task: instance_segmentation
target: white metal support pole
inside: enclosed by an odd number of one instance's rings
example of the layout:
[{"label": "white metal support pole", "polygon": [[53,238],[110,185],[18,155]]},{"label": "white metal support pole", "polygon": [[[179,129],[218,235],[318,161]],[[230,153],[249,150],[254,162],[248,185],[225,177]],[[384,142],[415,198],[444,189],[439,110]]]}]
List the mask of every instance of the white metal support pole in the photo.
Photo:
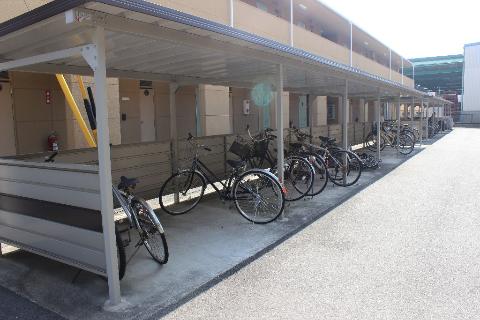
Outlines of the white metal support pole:
[{"label": "white metal support pole", "polygon": [[[343,102],[342,119],[342,131],[343,149],[348,150],[348,131],[349,109],[349,97],[348,99],[349,91],[349,85],[348,80],[345,80],[345,84],[344,93],[342,98]],[[343,170],[343,179],[344,187],[346,184],[347,174],[346,170]],[[345,167],[348,165],[347,160],[348,162],[346,155],[345,155],[343,160],[343,164]]]},{"label": "white metal support pole", "polygon": [[415,65],[412,65],[412,71],[413,79],[414,89],[416,87],[415,84]]},{"label": "white metal support pole", "polygon": [[284,74],[283,65],[279,64],[278,67],[276,86],[277,97],[276,100],[276,113],[277,135],[277,158],[278,178],[282,187],[284,184],[284,132],[283,101],[283,84],[284,86],[283,76]]},{"label": "white metal support pole", "polygon": [[426,139],[428,142],[429,138],[429,112],[430,102],[427,102],[426,105],[426,121],[427,119],[426,126]]},{"label": "white metal support pole", "polygon": [[381,111],[382,107],[380,95],[379,95],[377,99],[376,105],[377,113],[376,111],[377,117],[376,118],[377,123],[376,128],[377,126],[377,158],[380,162],[381,156]]},{"label": "white metal support pole", "polygon": [[[176,101],[176,93],[178,89],[178,83],[172,82],[169,86],[169,99],[170,121],[170,140],[172,163],[172,174],[175,174],[178,168],[178,137],[177,124]],[[174,197],[174,203],[179,203],[179,194],[175,192]]]},{"label": "white metal support pole", "polygon": [[94,71],[95,91],[95,100],[97,108],[98,157],[99,169],[102,222],[109,292],[109,299],[106,304],[106,308],[113,308],[117,306],[121,303],[121,299],[118,266],[115,231],[115,225],[113,213],[112,179],[111,172],[110,139],[108,120],[107,89],[105,31],[103,27],[99,26],[95,30],[94,42],[96,46],[97,54],[96,53],[97,66]]},{"label": "white metal support pole", "polygon": [[234,0],[229,0],[229,13],[230,23],[230,27],[234,28]]},{"label": "white metal support pole", "polygon": [[404,82],[404,60],[402,56],[401,61],[401,70],[402,76],[401,83],[403,86]]},{"label": "white metal support pole", "polygon": [[410,110],[410,118],[412,122],[412,126],[413,126],[413,122],[415,119],[415,97],[412,97],[412,108]]},{"label": "white metal support pole", "polygon": [[389,80],[393,79],[392,78],[392,51],[393,50],[389,49]]},{"label": "white metal support pole", "polygon": [[294,9],[293,0],[290,0],[290,27],[289,31],[290,41],[290,46],[294,47],[294,33],[293,35],[294,29]]},{"label": "white metal support pole", "polygon": [[400,112],[401,106],[400,96],[401,95],[397,96],[396,106],[397,114],[397,145],[401,144],[400,143],[401,122],[401,116]]},{"label": "white metal support pole", "polygon": [[350,66],[353,66],[353,24],[350,20]]},{"label": "white metal support pole", "polygon": [[423,142],[423,136],[424,132],[423,128],[424,122],[423,118],[424,112],[424,101],[422,97],[421,101],[420,112],[420,143],[422,146]]},{"label": "white metal support pole", "polygon": [[348,80],[345,80],[345,82],[344,93],[342,97],[343,102],[342,109],[343,107],[342,114],[342,142],[343,148],[348,149],[348,125],[349,105],[348,94],[349,90],[348,85],[349,85]]}]

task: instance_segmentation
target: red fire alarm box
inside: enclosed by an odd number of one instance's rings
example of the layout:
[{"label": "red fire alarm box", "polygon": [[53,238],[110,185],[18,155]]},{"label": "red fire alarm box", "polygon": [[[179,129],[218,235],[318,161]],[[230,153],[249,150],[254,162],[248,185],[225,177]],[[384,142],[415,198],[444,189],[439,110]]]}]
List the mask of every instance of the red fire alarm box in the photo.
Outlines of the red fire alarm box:
[{"label": "red fire alarm box", "polygon": [[46,90],[45,93],[45,98],[46,104],[51,104],[51,92],[50,90]]}]

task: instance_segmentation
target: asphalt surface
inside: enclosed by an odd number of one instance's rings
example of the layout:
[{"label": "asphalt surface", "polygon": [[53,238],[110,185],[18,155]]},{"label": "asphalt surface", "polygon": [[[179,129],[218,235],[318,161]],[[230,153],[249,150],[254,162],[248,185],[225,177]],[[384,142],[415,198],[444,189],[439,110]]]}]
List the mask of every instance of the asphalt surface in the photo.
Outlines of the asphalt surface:
[{"label": "asphalt surface", "polygon": [[398,319],[480,319],[480,173],[479,169],[480,149],[480,129],[457,129],[367,188],[273,250],[166,316],[166,319]]},{"label": "asphalt surface", "polygon": [[41,307],[27,299],[20,296],[0,286],[0,320],[29,320],[33,319],[40,320],[64,320],[64,318],[48,310]]}]

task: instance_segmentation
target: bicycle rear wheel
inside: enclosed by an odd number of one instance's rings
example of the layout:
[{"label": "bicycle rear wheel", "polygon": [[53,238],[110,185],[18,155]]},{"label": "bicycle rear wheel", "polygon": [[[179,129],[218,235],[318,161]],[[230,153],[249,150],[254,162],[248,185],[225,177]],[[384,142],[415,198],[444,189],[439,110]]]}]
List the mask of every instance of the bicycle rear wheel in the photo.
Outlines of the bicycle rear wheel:
[{"label": "bicycle rear wheel", "polygon": [[257,170],[253,169],[245,172],[237,178],[233,187],[233,198],[237,209],[241,215],[249,221],[259,224],[267,224],[277,219],[284,210],[285,198],[282,188],[275,176],[262,170]]},{"label": "bicycle rear wheel", "polygon": [[151,207],[142,199],[136,199],[131,203],[136,213],[140,227],[139,232],[142,242],[154,260],[161,264],[166,264],[169,257],[168,247],[163,228]]},{"label": "bicycle rear wheel", "polygon": [[201,174],[196,171],[188,170],[179,172],[173,175],[165,182],[160,191],[159,196],[159,203],[162,209],[169,214],[176,215],[185,214],[194,208],[200,201],[204,194],[206,186],[205,180]]},{"label": "bicycle rear wheel", "polygon": [[413,140],[410,135],[406,134],[402,134],[400,135],[399,144],[398,142],[397,148],[401,154],[406,155],[410,154],[414,150],[415,144]]},{"label": "bicycle rear wheel", "polygon": [[117,250],[118,268],[119,276],[119,280],[122,280],[125,274],[126,270],[126,254],[125,247],[122,240],[120,233],[117,229],[116,225],[115,227],[115,231]]},{"label": "bicycle rear wheel", "polygon": [[354,185],[359,179],[361,175],[363,165],[360,159],[353,153],[349,151],[343,150],[339,150],[331,154],[331,159],[328,159],[327,167],[328,169],[330,179],[335,185],[346,187]]},{"label": "bicycle rear wheel", "polygon": [[307,157],[313,167],[315,176],[314,177],[314,181],[311,190],[306,195],[312,197],[317,195],[321,193],[325,188],[327,184],[328,180],[328,172],[325,164],[322,158],[314,153],[306,155]]},{"label": "bicycle rear wheel", "polygon": [[315,174],[311,164],[307,159],[300,157],[292,156],[285,159],[284,164],[284,186],[286,190],[286,194],[285,197],[286,201],[296,201],[301,199],[305,197],[310,191],[314,183]]}]

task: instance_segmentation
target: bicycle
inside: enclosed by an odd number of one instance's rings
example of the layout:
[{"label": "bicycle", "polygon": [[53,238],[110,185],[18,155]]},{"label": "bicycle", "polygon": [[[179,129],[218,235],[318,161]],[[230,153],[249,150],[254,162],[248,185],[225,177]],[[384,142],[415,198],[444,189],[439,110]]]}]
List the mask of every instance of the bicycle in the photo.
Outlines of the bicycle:
[{"label": "bicycle", "polygon": [[[413,128],[408,124],[404,123],[401,127],[401,132],[410,136],[413,141],[415,145],[420,139],[420,133],[418,129],[417,128]],[[396,130],[398,126],[397,123],[399,123],[395,120],[391,120],[393,121],[387,121],[383,122],[382,127],[383,131],[387,132],[391,130]]]},{"label": "bicycle", "polygon": [[[164,230],[157,216],[149,204],[142,198],[135,196],[133,192],[139,181],[134,178],[130,179],[122,176],[118,187],[112,186],[112,190],[114,197],[120,205],[128,219],[130,229],[134,228],[138,231],[140,238],[134,248],[144,245],[151,256],[158,264],[167,264],[169,255],[168,247]],[[119,261],[119,273],[121,279],[125,273],[126,265],[125,245],[121,239],[117,230],[116,232],[116,238]]]},{"label": "bicycle", "polygon": [[[380,150],[384,150],[387,145],[393,148],[398,150],[401,154],[406,155],[410,154],[414,150],[415,144],[413,140],[410,135],[401,131],[399,136],[396,129],[392,128],[388,130],[381,129],[380,134]],[[373,152],[377,151],[377,132],[375,127],[374,130],[367,135],[365,143],[368,150],[373,151]]]},{"label": "bicycle", "polygon": [[[164,230],[158,218],[151,207],[145,200],[134,195],[133,191],[138,183],[138,179],[128,179],[122,175],[118,187],[112,186],[112,192],[114,197],[118,202],[123,210],[129,222],[129,229],[135,228],[139,232],[140,238],[135,247],[139,247],[143,244],[154,260],[160,264],[167,264],[169,256],[168,247]],[[125,248],[129,244],[125,244],[120,234],[117,224],[115,224],[115,234],[116,240],[119,275],[120,280],[125,276],[127,262]],[[43,160],[49,164],[55,162],[55,158],[59,153],[56,151]]]},{"label": "bicycle", "polygon": [[325,188],[327,184],[329,179],[328,172],[324,159],[314,152],[308,146],[305,142],[307,138],[311,138],[311,136],[307,134],[292,126],[292,127],[288,129],[288,133],[287,140],[292,141],[292,135],[294,135],[296,139],[296,142],[290,142],[289,147],[287,154],[292,155],[297,155],[304,158],[308,160],[312,166],[314,170],[314,182],[311,189],[306,195],[312,197],[321,193]]},{"label": "bicycle", "polygon": [[[162,209],[169,214],[178,215],[187,213],[197,206],[204,195],[208,184],[218,195],[221,200],[233,201],[239,213],[250,222],[260,224],[267,224],[277,219],[283,213],[285,202],[285,195],[277,178],[271,173],[265,170],[259,169],[246,170],[246,163],[242,160],[227,160],[227,164],[233,169],[225,182],[220,179],[199,159],[199,150],[212,151],[209,147],[194,142],[193,136],[189,133],[188,141],[194,149],[194,156],[189,170],[180,170],[169,178],[163,185],[159,193],[159,202]],[[218,188],[215,182],[221,185]]]},{"label": "bicycle", "polygon": [[[335,139],[327,137],[319,136],[320,146],[311,144],[308,145],[313,152],[322,158],[327,168],[329,180],[336,185],[344,187],[348,187],[357,183],[361,176],[363,167],[362,161],[358,156],[358,155],[348,150],[343,149],[338,146]],[[309,135],[310,139],[314,137]]]},{"label": "bicycle", "polygon": [[[315,174],[315,170],[313,166],[306,157],[297,155],[290,154],[285,151],[284,168],[284,181],[283,185],[286,191],[286,201],[290,202],[299,200],[310,194],[310,192],[314,184]],[[270,142],[277,138],[273,133],[273,129],[267,128],[255,136],[252,136],[248,125],[247,131],[252,143],[250,156],[248,158],[248,162],[252,167],[267,168],[273,173],[277,173],[277,161],[270,149]]]}]

